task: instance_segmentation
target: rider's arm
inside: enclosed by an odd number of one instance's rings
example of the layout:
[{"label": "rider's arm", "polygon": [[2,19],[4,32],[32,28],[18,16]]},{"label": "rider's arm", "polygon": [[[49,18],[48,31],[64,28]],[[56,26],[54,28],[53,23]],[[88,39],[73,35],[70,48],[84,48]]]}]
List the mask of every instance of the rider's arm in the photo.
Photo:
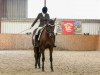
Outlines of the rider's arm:
[{"label": "rider's arm", "polygon": [[31,26],[32,27],[33,27],[39,18],[39,13],[37,17]]}]

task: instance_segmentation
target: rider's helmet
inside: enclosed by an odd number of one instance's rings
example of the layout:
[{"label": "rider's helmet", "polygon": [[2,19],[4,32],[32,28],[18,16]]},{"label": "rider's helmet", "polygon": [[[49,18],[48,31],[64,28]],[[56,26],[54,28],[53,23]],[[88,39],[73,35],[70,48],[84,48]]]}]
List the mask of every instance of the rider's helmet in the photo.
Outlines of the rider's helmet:
[{"label": "rider's helmet", "polygon": [[46,14],[48,10],[48,8],[47,7],[43,7],[42,10],[43,13]]}]

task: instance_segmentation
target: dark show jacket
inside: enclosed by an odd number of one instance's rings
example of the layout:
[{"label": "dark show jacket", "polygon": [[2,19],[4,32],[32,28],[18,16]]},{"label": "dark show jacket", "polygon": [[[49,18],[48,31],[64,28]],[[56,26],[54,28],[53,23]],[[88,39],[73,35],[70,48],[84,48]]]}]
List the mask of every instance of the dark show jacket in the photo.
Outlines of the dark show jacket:
[{"label": "dark show jacket", "polygon": [[44,26],[46,21],[50,19],[49,14],[47,12],[43,18],[43,14],[41,13],[39,13],[37,17],[33,23],[32,26],[32,28],[39,19],[40,21],[39,27],[43,27]]}]

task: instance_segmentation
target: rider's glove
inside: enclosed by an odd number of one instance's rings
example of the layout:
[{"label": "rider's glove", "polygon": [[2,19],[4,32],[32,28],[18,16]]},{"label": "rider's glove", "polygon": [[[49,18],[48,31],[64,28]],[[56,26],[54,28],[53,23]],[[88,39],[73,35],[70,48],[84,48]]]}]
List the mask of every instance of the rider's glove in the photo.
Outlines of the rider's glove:
[{"label": "rider's glove", "polygon": [[31,25],[30,30],[32,27]]}]

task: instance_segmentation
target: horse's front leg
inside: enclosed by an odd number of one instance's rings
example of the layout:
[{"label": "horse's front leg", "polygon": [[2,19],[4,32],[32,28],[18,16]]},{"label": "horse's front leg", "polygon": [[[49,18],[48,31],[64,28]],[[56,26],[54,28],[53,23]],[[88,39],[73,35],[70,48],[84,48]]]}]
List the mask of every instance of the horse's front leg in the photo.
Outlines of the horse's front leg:
[{"label": "horse's front leg", "polygon": [[35,63],[35,68],[37,68],[38,59],[37,58],[37,49],[38,48],[34,47],[34,51]]},{"label": "horse's front leg", "polygon": [[39,49],[38,58],[38,64],[39,70],[41,67],[40,63],[41,53]]},{"label": "horse's front leg", "polygon": [[50,63],[51,71],[53,72],[54,71],[53,68],[53,62],[52,64],[53,60],[52,56],[53,48],[54,47],[50,47],[49,49],[50,53]]},{"label": "horse's front leg", "polygon": [[42,51],[42,71],[44,71],[44,64],[45,58],[44,49],[40,50]]},{"label": "horse's front leg", "polygon": [[35,55],[35,68],[37,68],[37,55],[35,53],[34,57]]}]

